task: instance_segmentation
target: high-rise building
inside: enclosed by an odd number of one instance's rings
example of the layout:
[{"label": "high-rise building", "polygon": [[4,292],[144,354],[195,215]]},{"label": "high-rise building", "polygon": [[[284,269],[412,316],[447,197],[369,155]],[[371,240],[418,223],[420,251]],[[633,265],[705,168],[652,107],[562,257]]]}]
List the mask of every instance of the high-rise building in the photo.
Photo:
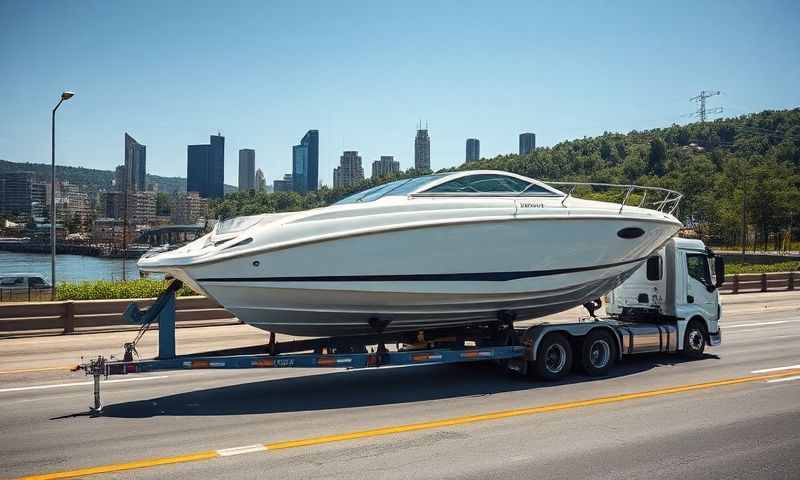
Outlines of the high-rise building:
[{"label": "high-rise building", "polygon": [[466,141],[466,162],[471,162],[476,161],[480,159],[480,143],[479,139],[473,138],[468,138]]},{"label": "high-rise building", "polygon": [[278,192],[289,192],[293,190],[293,174],[285,174],[283,179],[277,179],[273,181],[273,191],[277,193]]},{"label": "high-rise building", "polygon": [[184,194],[179,194],[176,200],[174,209],[171,216],[173,223],[186,225],[199,223],[201,220],[206,218],[208,211],[208,200],[203,198],[196,192],[188,192]]},{"label": "high-rise building", "polygon": [[[90,203],[88,194],[81,191],[77,185],[64,181],[56,183],[56,196],[55,200],[56,206],[57,222],[65,222],[73,219],[77,216],[82,223],[88,222],[91,212]],[[49,184],[46,189],[46,195],[49,194]],[[50,205],[49,198],[47,204]]]},{"label": "high-rise building", "polygon": [[381,156],[380,159],[372,163],[372,178],[378,178],[395,173],[399,173],[400,169],[399,162],[394,160],[394,156]]},{"label": "high-rise building", "polygon": [[[142,191],[146,190],[146,146],[139,143],[127,133],[124,134],[125,144],[124,167],[127,180],[127,190],[132,191]],[[124,188],[122,185],[117,188]]]},{"label": "high-rise building", "polygon": [[430,170],[430,139],[427,128],[425,129],[421,129],[421,124],[420,127],[417,131],[415,139],[414,160],[414,168],[419,171],[425,171]]},{"label": "high-rise building", "polygon": [[263,172],[260,168],[255,171],[255,188],[257,192],[266,192],[266,180]]},{"label": "high-rise building", "polygon": [[292,166],[293,190],[299,192],[316,191],[318,187],[319,145],[319,134],[318,130],[309,130],[301,140],[300,144],[293,146],[292,153]]},{"label": "high-rise building", "polygon": [[239,149],[239,156],[238,187],[240,192],[245,192],[256,189],[255,166],[255,151],[252,149]]},{"label": "high-rise building", "polygon": [[293,146],[293,166],[292,171],[293,187],[293,191],[303,193],[308,191],[308,183],[307,179],[309,162],[309,151],[308,146],[302,144]]},{"label": "high-rise building", "polygon": [[519,155],[526,155],[534,151],[536,147],[536,137],[534,133],[523,133],[519,135]]},{"label": "high-rise building", "polygon": [[192,145],[187,146],[187,191],[198,192],[202,198],[222,198],[224,194],[224,137],[218,134],[210,136],[210,144]]},{"label": "high-rise building", "polygon": [[0,214],[7,216],[20,217],[30,219],[34,213],[34,177],[32,172],[20,172],[18,173],[8,173],[0,174]]},{"label": "high-rise building", "polygon": [[340,166],[336,167],[333,172],[333,188],[346,187],[352,185],[364,179],[364,175],[362,165],[362,160],[357,151],[344,151],[340,159]]}]

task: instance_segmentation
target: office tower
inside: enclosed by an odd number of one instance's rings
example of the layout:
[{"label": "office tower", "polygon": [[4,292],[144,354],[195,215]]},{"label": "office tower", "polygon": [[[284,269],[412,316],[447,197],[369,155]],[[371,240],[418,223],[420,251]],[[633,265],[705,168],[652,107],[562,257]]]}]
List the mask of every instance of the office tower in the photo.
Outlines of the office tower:
[{"label": "office tower", "polygon": [[255,188],[257,192],[266,192],[266,180],[263,172],[260,168],[255,171]]},{"label": "office tower", "polygon": [[308,146],[302,144],[293,146],[293,160],[292,169],[293,191],[300,193],[304,193],[308,191],[308,183],[307,179],[309,162],[309,151]]},{"label": "office tower", "polygon": [[127,190],[132,191],[142,191],[146,190],[146,146],[139,143],[126,132],[124,136],[125,144],[124,166],[127,182]]},{"label": "office tower", "polygon": [[350,186],[364,179],[364,175],[360,157],[357,151],[344,151],[340,159],[340,165],[334,169],[333,176],[333,187],[336,188]]},{"label": "office tower", "polygon": [[21,172],[19,173],[8,173],[0,174],[0,214],[12,217],[19,217],[29,219],[33,216],[34,204],[34,184],[32,172]]},{"label": "office tower", "polygon": [[292,191],[293,187],[293,174],[285,174],[283,179],[277,179],[273,181],[273,191],[277,193],[278,192],[288,192]]},{"label": "office tower", "polygon": [[187,191],[198,192],[202,198],[222,198],[224,194],[224,137],[218,134],[210,136],[210,144],[192,145],[187,146]]},{"label": "office tower", "polygon": [[239,160],[238,187],[240,192],[245,192],[256,189],[255,168],[255,151],[252,149],[239,149]]},{"label": "office tower", "polygon": [[314,191],[318,190],[319,143],[319,134],[318,130],[309,130],[301,140],[300,144],[292,147],[292,175],[294,183],[293,190],[297,192],[301,192]]},{"label": "office tower", "polygon": [[519,155],[526,155],[534,151],[536,147],[536,138],[534,133],[523,133],[519,135]]},{"label": "office tower", "polygon": [[476,161],[480,159],[480,141],[475,138],[470,138],[466,140],[466,162],[471,162]]},{"label": "office tower", "polygon": [[372,163],[372,178],[378,178],[400,172],[400,168],[399,162],[394,160],[394,156],[381,156],[380,159]]},{"label": "office tower", "polygon": [[415,139],[414,160],[414,168],[419,171],[425,171],[430,170],[430,139],[427,128],[425,129],[421,129],[421,124],[420,127],[417,131]]}]

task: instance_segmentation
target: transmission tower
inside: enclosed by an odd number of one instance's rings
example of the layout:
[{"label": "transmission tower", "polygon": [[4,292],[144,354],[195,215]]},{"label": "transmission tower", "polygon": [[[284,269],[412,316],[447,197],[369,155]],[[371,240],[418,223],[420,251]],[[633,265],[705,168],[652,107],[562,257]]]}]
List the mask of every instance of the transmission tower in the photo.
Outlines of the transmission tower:
[{"label": "transmission tower", "polygon": [[720,95],[720,91],[708,91],[702,90],[699,95],[689,99],[689,101],[699,102],[699,109],[692,116],[697,116],[700,120],[701,123],[706,121],[707,114],[720,113],[723,111],[722,107],[717,107],[709,109],[706,108],[706,99],[711,98],[709,97]]}]

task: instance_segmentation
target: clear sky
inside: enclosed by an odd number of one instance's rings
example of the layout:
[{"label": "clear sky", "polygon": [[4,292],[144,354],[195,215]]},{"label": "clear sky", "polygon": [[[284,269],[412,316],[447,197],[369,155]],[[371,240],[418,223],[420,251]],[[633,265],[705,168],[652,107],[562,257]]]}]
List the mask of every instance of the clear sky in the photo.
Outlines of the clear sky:
[{"label": "clear sky", "polygon": [[367,1],[242,2],[160,1],[84,1],[0,0],[0,159],[49,163],[49,113],[64,88],[78,93],[58,111],[58,164],[110,169],[123,162],[123,135],[126,131],[146,146],[148,173],[186,177],[186,144],[207,143],[209,135],[219,130],[226,138],[226,183],[237,184],[238,148],[255,148],[257,164],[271,180],[291,170],[291,149],[308,129],[320,129],[320,179],[328,184],[343,149],[359,150],[367,176],[379,155],[394,155],[404,169],[413,165],[414,130],[420,118],[430,126],[432,167],[436,169],[463,163],[466,137],[480,138],[482,156],[516,152],[519,132],[535,131],[538,145],[551,145],[565,139],[687,122],[685,115],[696,107],[687,100],[703,89],[720,89],[724,94],[709,101],[710,106],[723,106],[726,115],[800,106],[800,1],[643,2]]}]

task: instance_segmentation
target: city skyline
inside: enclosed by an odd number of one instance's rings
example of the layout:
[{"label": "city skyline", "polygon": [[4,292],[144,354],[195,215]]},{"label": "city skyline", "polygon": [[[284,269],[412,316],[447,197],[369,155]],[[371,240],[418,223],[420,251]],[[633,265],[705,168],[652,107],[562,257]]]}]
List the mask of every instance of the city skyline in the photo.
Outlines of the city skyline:
[{"label": "city skyline", "polygon": [[[466,135],[480,137],[482,158],[518,151],[515,135],[533,128],[541,146],[550,146],[563,140],[691,122],[695,105],[688,101],[702,89],[720,89],[723,94],[709,101],[730,116],[770,109],[790,108],[800,104],[800,47],[788,41],[800,16],[800,4],[780,2],[730,5],[718,1],[691,5],[692,17],[671,5],[658,5],[645,12],[635,8],[608,9],[600,5],[535,5],[515,1],[501,5],[409,2],[398,5],[377,4],[347,12],[348,21],[363,29],[340,29],[345,13],[332,4],[313,3],[319,14],[310,19],[291,4],[240,3],[220,11],[207,5],[192,5],[178,0],[144,7],[134,4],[53,4],[37,9],[16,1],[0,3],[0,55],[9,74],[0,78],[4,99],[0,107],[0,158],[18,162],[49,163],[47,121],[62,89],[78,93],[58,111],[58,164],[112,170],[123,161],[118,138],[126,130],[146,142],[150,174],[185,177],[185,148],[200,136],[220,130],[227,137],[225,157],[233,160],[242,146],[256,149],[267,180],[282,178],[298,133],[313,127],[322,132],[319,148],[319,180],[329,185],[340,152],[356,148],[366,160],[392,154],[405,170],[413,163],[413,126],[421,117],[430,121],[432,170],[461,163]],[[676,69],[672,59],[690,59],[704,57],[704,69]],[[225,163],[224,183],[237,184],[237,162]],[[510,72],[491,76],[471,75],[477,63],[486,72]],[[530,18],[547,18],[556,20],[531,28]],[[291,26],[300,21],[309,28],[301,37]],[[486,36],[464,36],[464,29],[485,30]],[[203,25],[219,23],[213,37],[206,35]],[[138,25],[146,25],[155,35],[139,35]],[[214,65],[198,77],[196,71],[213,59]],[[149,52],[142,62],[128,62],[143,52]],[[737,68],[744,57],[752,68]],[[703,20],[712,15],[719,20],[709,25]],[[298,59],[307,62],[308,68],[299,68]],[[55,57],[51,45],[60,45]],[[46,64],[48,75],[38,74]],[[422,4],[427,14],[417,15]]]}]

